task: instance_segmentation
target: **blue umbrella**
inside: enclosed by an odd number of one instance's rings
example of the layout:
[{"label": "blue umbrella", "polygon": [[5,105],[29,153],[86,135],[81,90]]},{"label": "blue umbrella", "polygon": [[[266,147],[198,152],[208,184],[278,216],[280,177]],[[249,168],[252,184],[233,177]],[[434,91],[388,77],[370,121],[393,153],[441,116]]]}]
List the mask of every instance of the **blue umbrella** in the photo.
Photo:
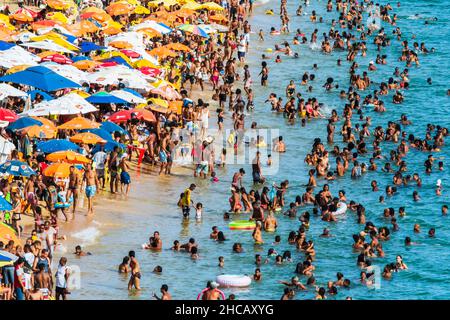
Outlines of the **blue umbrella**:
[{"label": "blue umbrella", "polygon": [[73,62],[81,61],[86,60],[93,60],[90,57],[86,56],[75,56],[71,58]]},{"label": "blue umbrella", "polygon": [[129,88],[124,88],[121,90],[126,91],[140,98],[144,98],[143,97],[141,94],[134,90]]},{"label": "blue umbrella", "polygon": [[73,36],[74,35],[66,34],[62,33],[62,36],[63,34],[66,38],[66,40],[73,44],[73,42],[74,44],[76,39],[77,41],[77,37]]},{"label": "blue umbrella", "polygon": [[106,49],[106,47],[102,46],[100,46],[92,42],[87,41],[83,41],[79,46],[80,47],[80,51],[84,53],[85,52],[100,50]]},{"label": "blue umbrella", "polygon": [[11,160],[13,161],[8,161],[1,165],[0,166],[0,173],[4,173],[16,176],[21,176],[28,177],[36,173],[35,171],[31,169],[27,163],[16,160]]},{"label": "blue umbrella", "polygon": [[101,60],[99,61],[106,62],[116,62],[117,64],[121,64],[127,66],[127,67],[132,69],[133,67],[123,58],[119,56],[114,56],[116,57],[113,57]]},{"label": "blue umbrella", "polygon": [[110,133],[117,132],[121,133],[122,134],[128,134],[128,132],[124,129],[118,125],[114,123],[109,121],[106,121],[101,123],[100,129],[102,129]]},{"label": "blue umbrella", "polygon": [[7,251],[1,250],[0,251],[0,267],[6,266],[7,265],[11,265],[17,261],[19,257]]},{"label": "blue umbrella", "polygon": [[97,129],[84,129],[79,131],[82,132],[89,132],[94,134],[98,136],[107,141],[114,141],[110,133],[109,132],[99,128]]},{"label": "blue umbrella", "polygon": [[35,125],[41,126],[42,124],[42,122],[33,118],[29,117],[22,117],[17,120],[9,125],[6,129],[8,129],[12,131],[15,131],[20,130],[27,127]]},{"label": "blue umbrella", "polygon": [[42,152],[45,153],[51,153],[59,151],[64,151],[68,150],[77,151],[79,150],[79,147],[75,144],[67,140],[61,139],[55,139],[44,142],[38,143],[37,146],[37,150]]},{"label": "blue umbrella", "polygon": [[34,100],[37,94],[39,94],[43,97],[44,101],[47,101],[55,99],[47,93],[43,91],[39,90],[31,90],[33,91],[28,91],[27,93],[30,97],[31,100]]},{"label": "blue umbrella", "polygon": [[92,149],[91,153],[94,154],[99,151],[100,151],[101,147],[102,145],[105,152],[112,152],[116,146],[117,146],[123,150],[127,149],[125,148],[127,147],[123,144],[119,143],[115,141],[109,141],[105,144],[98,144]]},{"label": "blue umbrella", "polygon": [[4,41],[0,41],[0,51],[8,50],[9,49],[15,46],[15,44],[12,44]]},{"label": "blue umbrella", "polygon": [[118,104],[127,104],[127,101],[124,100],[120,98],[110,94],[104,91],[101,91],[97,93],[92,95],[85,99],[87,101],[92,104],[109,104],[113,103]]},{"label": "blue umbrella", "polygon": [[13,209],[11,203],[7,201],[4,197],[0,196],[0,211],[9,211]]},{"label": "blue umbrella", "polygon": [[28,85],[48,92],[57,90],[65,88],[76,88],[81,86],[79,84],[69,79],[62,76],[50,69],[42,66],[33,66],[21,71],[4,76],[0,78],[0,81],[9,82],[20,84]]}]

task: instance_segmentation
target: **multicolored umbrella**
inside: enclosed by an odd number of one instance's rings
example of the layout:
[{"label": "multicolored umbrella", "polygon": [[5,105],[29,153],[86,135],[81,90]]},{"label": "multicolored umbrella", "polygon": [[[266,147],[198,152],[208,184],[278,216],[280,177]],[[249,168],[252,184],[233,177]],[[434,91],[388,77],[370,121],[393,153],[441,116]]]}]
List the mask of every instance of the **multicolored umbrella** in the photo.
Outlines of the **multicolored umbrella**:
[{"label": "multicolored umbrella", "polygon": [[21,244],[21,242],[19,238],[17,237],[16,232],[14,229],[2,222],[0,222],[0,241],[4,243],[5,244],[12,240],[16,244]]},{"label": "multicolored umbrella", "polygon": [[182,31],[190,33],[196,35],[206,38],[209,38],[209,36],[207,32],[202,28],[196,25],[190,24],[184,24],[179,26],[178,25],[178,29]]},{"label": "multicolored umbrella", "polygon": [[49,55],[41,59],[41,61],[51,61],[60,64],[69,64],[73,63],[73,61],[67,57],[61,54],[56,53],[56,54]]},{"label": "multicolored umbrella", "polygon": [[13,161],[8,161],[1,165],[0,166],[0,173],[7,174],[15,176],[19,176],[28,177],[36,173],[35,171],[31,169],[27,163],[16,160],[11,160]]}]

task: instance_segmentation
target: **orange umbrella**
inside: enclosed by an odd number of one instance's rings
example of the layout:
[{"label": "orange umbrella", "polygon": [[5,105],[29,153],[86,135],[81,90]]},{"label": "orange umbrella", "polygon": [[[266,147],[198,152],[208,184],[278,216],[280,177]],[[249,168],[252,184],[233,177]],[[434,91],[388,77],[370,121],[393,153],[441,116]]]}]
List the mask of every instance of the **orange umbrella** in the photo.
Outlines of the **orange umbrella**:
[{"label": "orange umbrella", "polygon": [[182,112],[183,101],[181,100],[172,100],[174,101],[169,101],[169,109],[174,112],[178,114],[181,114]]},{"label": "orange umbrella", "polygon": [[135,108],[130,110],[131,112],[136,113],[138,118],[148,122],[156,122],[156,118],[152,112],[145,109],[137,109]]},{"label": "orange umbrella", "polygon": [[53,27],[58,24],[56,23],[58,22],[51,20],[42,20],[32,23],[32,28],[34,31],[38,30],[42,28]]},{"label": "orange umbrella", "polygon": [[108,45],[118,49],[128,49],[133,48],[133,45],[125,41],[113,41],[108,44]]},{"label": "orange umbrella", "polygon": [[103,9],[93,6],[91,7],[86,8],[81,11],[82,14],[89,13],[106,13]]},{"label": "orange umbrella", "polygon": [[106,141],[97,135],[90,132],[83,132],[70,137],[70,141],[77,143],[93,144],[102,143],[106,143]]},{"label": "orange umbrella", "polygon": [[178,55],[173,51],[172,51],[165,47],[156,47],[147,53],[153,56],[157,56],[160,58],[171,57],[175,57]]},{"label": "orange umbrella", "polygon": [[41,138],[50,139],[55,137],[56,129],[56,128],[51,129],[53,128],[46,127],[44,124],[43,126],[33,125],[34,126],[27,127],[22,130],[23,133],[27,135],[31,138]]},{"label": "orange umbrella", "polygon": [[49,7],[53,9],[59,10],[63,10],[68,8],[70,6],[69,4],[62,1],[56,0],[47,0],[46,2]]},{"label": "orange umbrella", "polygon": [[0,222],[0,241],[6,244],[10,241],[13,240],[15,245],[21,244],[21,242],[19,238],[17,237],[16,232],[15,230],[2,222]]},{"label": "orange umbrella", "polygon": [[8,28],[1,26],[0,27],[0,41],[11,42],[15,40],[12,38],[12,32]]},{"label": "orange umbrella", "polygon": [[209,19],[210,21],[221,22],[228,22],[228,18],[226,17],[222,14],[215,14],[217,15],[210,16]]},{"label": "orange umbrella", "polygon": [[171,50],[179,51],[183,51],[188,52],[192,50],[187,46],[180,43],[170,43],[164,46],[165,47]]},{"label": "orange umbrella", "polygon": [[46,160],[54,162],[66,162],[72,164],[82,164],[89,163],[92,161],[83,155],[70,150],[68,151],[62,151],[56,152],[49,154],[46,156]]},{"label": "orange umbrella", "polygon": [[113,3],[106,8],[107,12],[112,16],[122,15],[126,15],[130,13],[133,9],[133,7],[127,3],[117,2],[115,3]]},{"label": "orange umbrella", "polygon": [[101,23],[108,21],[112,19],[110,15],[109,15],[105,12],[88,12],[80,15],[80,18],[84,20],[84,19],[88,19],[91,18],[99,22],[103,22]]},{"label": "orange umbrella", "polygon": [[44,117],[33,116],[31,117],[43,123],[43,126],[51,128],[55,128],[56,130],[56,127],[54,123],[50,120]]},{"label": "orange umbrella", "polygon": [[89,60],[81,60],[73,63],[72,65],[80,70],[88,70],[96,67],[99,63],[95,61]]},{"label": "orange umbrella", "polygon": [[[44,168],[43,174],[46,176],[57,178],[67,178],[70,174],[70,169],[73,165],[69,163],[63,162],[59,162],[61,163],[54,163],[49,166],[45,169]],[[75,171],[78,172],[78,171],[75,167]]]},{"label": "orange umbrella", "polygon": [[69,27],[69,31],[70,31],[75,34],[75,35],[80,36],[84,35],[88,33],[93,33],[99,30],[99,28],[92,22],[88,20],[81,20],[81,21],[70,26]]},{"label": "orange umbrella", "polygon": [[122,32],[120,29],[112,27],[109,27],[101,31],[105,34],[108,35],[114,35],[118,34]]},{"label": "orange umbrella", "polygon": [[65,130],[75,130],[88,129],[99,128],[100,124],[96,122],[90,120],[83,117],[77,117],[73,119],[59,126],[58,125],[58,129]]}]

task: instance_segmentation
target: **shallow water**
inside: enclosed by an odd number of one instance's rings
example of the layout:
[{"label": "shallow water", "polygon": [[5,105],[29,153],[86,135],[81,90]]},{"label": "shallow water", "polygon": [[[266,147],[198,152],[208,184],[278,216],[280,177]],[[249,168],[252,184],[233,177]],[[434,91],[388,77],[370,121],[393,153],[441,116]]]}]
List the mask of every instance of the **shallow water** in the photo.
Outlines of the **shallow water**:
[{"label": "shallow water", "polygon": [[[190,170],[168,178],[140,173],[134,178],[130,198],[126,203],[107,194],[105,204],[110,210],[100,209],[94,219],[99,223],[87,225],[79,234],[71,234],[66,246],[81,242],[93,255],[77,259],[66,253],[70,263],[78,265],[81,270],[81,288],[72,292],[71,299],[150,299],[152,291],[159,292],[160,284],[167,283],[174,299],[194,299],[207,282],[219,274],[253,274],[255,267],[253,262],[255,253],[265,255],[276,234],[263,234],[266,245],[254,247],[250,232],[228,230],[228,223],[222,219],[223,212],[228,209],[229,183],[233,174],[241,165],[229,165],[226,169],[217,171],[221,183],[213,184],[199,180],[195,181],[199,187],[193,194],[194,201],[202,202],[205,209],[203,220],[199,223],[193,219],[188,223],[183,223],[176,202],[180,193],[192,182]],[[319,285],[325,286],[328,280],[335,280],[335,272],[341,272],[353,282],[351,290],[340,290],[336,300],[351,296],[355,299],[442,299],[450,297],[450,280],[446,275],[450,261],[448,217],[441,217],[440,206],[448,201],[450,180],[447,166],[444,172],[435,171],[429,176],[425,176],[423,164],[428,154],[411,151],[407,158],[409,173],[420,172],[424,186],[418,191],[423,200],[414,204],[411,196],[416,187],[401,188],[399,193],[382,204],[377,203],[382,192],[371,193],[370,180],[377,179],[381,190],[391,182],[392,176],[381,172],[369,173],[359,180],[352,182],[348,176],[330,183],[332,193],[345,188],[348,198],[365,204],[367,221],[372,221],[378,226],[391,225],[381,217],[384,208],[406,206],[407,217],[398,219],[400,231],[393,234],[390,241],[382,243],[387,257],[373,260],[381,268],[400,254],[408,265],[409,270],[395,274],[390,282],[383,279],[380,290],[372,290],[358,284],[360,270],[356,266],[356,254],[351,251],[352,235],[361,230],[353,214],[349,213],[337,223],[329,224],[312,216],[308,238],[315,240],[317,256],[315,276]],[[271,37],[268,33],[271,26],[279,27],[279,17],[263,15],[264,10],[271,8],[279,10],[279,2],[269,2],[255,9],[251,23],[253,31],[249,64],[253,75],[256,110],[246,119],[247,125],[255,120],[261,128],[278,128],[286,141],[288,152],[279,158],[282,164],[277,175],[269,177],[270,182],[289,179],[291,187],[286,197],[288,202],[303,192],[308,168],[303,161],[315,137],[326,139],[326,120],[314,120],[301,127],[298,121],[294,126],[289,126],[283,116],[271,113],[269,104],[263,104],[271,91],[283,96],[285,88],[291,79],[295,80],[298,88],[302,74],[306,71],[316,74],[313,95],[326,105],[328,110],[336,108],[341,115],[344,102],[338,98],[338,90],[332,93],[325,93],[321,86],[330,75],[345,91],[348,86],[348,64],[345,60],[345,52],[327,55],[311,50],[307,45],[291,46],[300,55],[299,59],[284,58],[281,64],[270,63],[269,87],[264,89],[259,86],[260,55],[268,48],[285,40],[292,41],[295,29],[300,28],[308,37],[315,28],[319,28],[319,35],[328,31],[330,20],[336,18],[336,12],[325,13],[326,1],[311,1],[311,5],[304,10],[309,14],[313,10],[324,17],[325,24],[310,24],[308,16],[291,16],[291,34]],[[447,109],[449,105],[447,72],[449,68],[449,24],[448,16],[441,16],[446,4],[439,1],[410,1],[401,1],[401,8],[394,8],[404,36],[417,35],[417,41],[437,49],[434,54],[419,56],[421,67],[410,67],[410,88],[405,94],[405,103],[393,106],[391,94],[383,99],[389,112],[379,115],[367,109],[365,113],[373,118],[373,128],[378,125],[386,126],[387,121],[398,119],[405,112],[413,123],[406,130],[423,137],[427,122],[449,126],[450,120]],[[276,247],[277,251],[291,250],[294,262],[277,267],[272,261],[262,267],[263,281],[245,290],[225,290],[226,295],[234,291],[238,299],[280,299],[283,288],[276,280],[288,280],[293,274],[297,262],[302,262],[305,256],[286,243],[289,231],[298,229],[299,222],[278,215],[279,225],[277,232],[282,238],[282,243]],[[142,269],[142,293],[130,295],[126,289],[128,278],[116,273],[117,266],[129,250],[135,250]],[[381,52],[388,55],[388,66],[377,66],[378,70],[370,75],[372,80],[378,84],[390,77],[395,66],[404,67],[404,63],[397,62],[401,44],[392,38],[392,46]],[[194,262],[185,253],[173,253],[169,249],[175,239],[185,242],[192,236],[199,242],[200,259]],[[164,250],[158,253],[142,250],[141,246],[156,229],[161,233]],[[220,244],[208,239],[212,225],[217,225],[230,240]],[[368,41],[368,56],[356,58],[362,72],[375,57],[373,45]],[[416,12],[426,17],[438,16],[439,20],[427,26],[413,16]],[[434,184],[440,178],[445,189],[441,197],[434,196]],[[245,254],[233,254],[231,249],[233,242],[242,242]],[[314,297],[313,290],[297,293],[296,299],[310,299]],[[405,248],[403,241],[407,235],[420,245]],[[334,236],[330,238],[318,238],[324,227],[328,227]],[[445,147],[437,156],[443,157],[445,165],[450,155],[449,147]],[[265,31],[266,41],[259,44],[256,33],[261,28]],[[437,239],[429,239],[426,234],[430,227],[436,227]],[[244,165],[248,173],[245,178],[247,187],[251,184],[251,166]],[[219,255],[225,256],[225,268],[221,270],[217,267]],[[412,234],[414,223],[421,223],[422,234]],[[163,267],[162,275],[150,273],[157,264]],[[294,13],[298,2],[290,1],[289,12]],[[338,56],[344,62],[340,70],[335,66]],[[383,152],[387,153],[394,145],[383,144]],[[428,77],[434,78],[432,87],[425,82]],[[319,71],[311,70],[314,63],[319,65]],[[340,136],[336,134],[335,139],[342,146]],[[384,25],[390,34],[393,27]],[[210,123],[216,122],[214,111]],[[324,181],[318,181],[320,188]]]}]

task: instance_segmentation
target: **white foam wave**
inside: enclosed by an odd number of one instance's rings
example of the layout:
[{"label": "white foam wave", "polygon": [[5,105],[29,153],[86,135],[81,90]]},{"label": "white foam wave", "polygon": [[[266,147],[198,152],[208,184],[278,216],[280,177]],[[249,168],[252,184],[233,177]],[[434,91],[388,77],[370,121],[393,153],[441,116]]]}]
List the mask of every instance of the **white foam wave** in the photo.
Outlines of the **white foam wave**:
[{"label": "white foam wave", "polygon": [[95,227],[92,226],[85,229],[79,231],[75,233],[71,234],[72,237],[81,240],[80,246],[81,245],[89,245],[93,244],[100,235],[101,234],[99,229]]}]

